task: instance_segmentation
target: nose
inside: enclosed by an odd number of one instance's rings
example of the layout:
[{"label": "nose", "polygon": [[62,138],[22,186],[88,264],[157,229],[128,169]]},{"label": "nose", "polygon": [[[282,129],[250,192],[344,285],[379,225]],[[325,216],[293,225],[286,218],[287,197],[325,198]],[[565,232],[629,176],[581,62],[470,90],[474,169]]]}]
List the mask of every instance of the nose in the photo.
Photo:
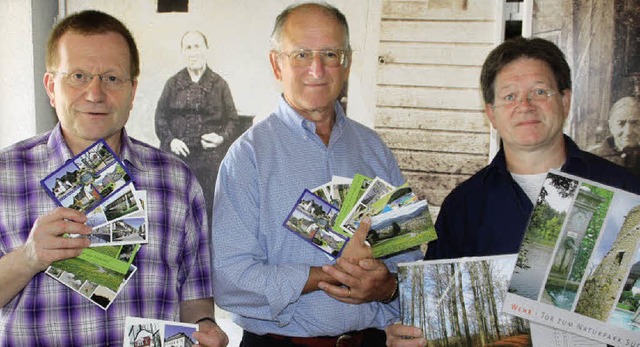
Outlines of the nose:
[{"label": "nose", "polygon": [[325,69],[320,53],[316,52],[313,52],[313,56],[311,64],[309,67],[309,73],[312,75],[316,78],[320,78],[324,75]]},{"label": "nose", "polygon": [[86,99],[93,102],[101,102],[104,98],[104,94],[101,77],[98,75],[94,75],[87,86],[85,91],[86,95]]},{"label": "nose", "polygon": [[517,100],[517,104],[516,106],[528,107],[532,106],[532,91],[531,91],[527,93],[523,93]]}]

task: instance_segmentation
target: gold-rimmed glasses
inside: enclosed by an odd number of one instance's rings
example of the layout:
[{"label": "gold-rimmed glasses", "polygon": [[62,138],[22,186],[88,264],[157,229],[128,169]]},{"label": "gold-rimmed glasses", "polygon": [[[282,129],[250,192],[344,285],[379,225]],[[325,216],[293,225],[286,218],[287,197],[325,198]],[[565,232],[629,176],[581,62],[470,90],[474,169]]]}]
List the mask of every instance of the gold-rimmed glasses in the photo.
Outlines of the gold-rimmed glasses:
[{"label": "gold-rimmed glasses", "polygon": [[311,50],[309,49],[299,49],[289,52],[278,51],[278,53],[288,57],[292,67],[298,67],[302,68],[311,66],[314,59],[315,55],[319,55],[321,61],[324,66],[331,67],[338,67],[344,65],[346,53],[344,50],[336,49]]},{"label": "gold-rimmed glasses", "polygon": [[[520,104],[525,98],[519,97],[522,93],[518,91],[507,91],[495,99],[494,107],[513,107]],[[541,103],[545,102],[552,96],[558,93],[558,91],[550,88],[534,88],[526,93],[526,100],[530,103]]]},{"label": "gold-rimmed glasses", "polygon": [[52,73],[59,74],[63,76],[64,81],[74,88],[85,88],[90,84],[94,77],[98,77],[102,86],[107,90],[120,90],[129,83],[131,83],[132,79],[123,77],[113,73],[93,74],[79,70],[79,71],[70,72],[58,71]]}]

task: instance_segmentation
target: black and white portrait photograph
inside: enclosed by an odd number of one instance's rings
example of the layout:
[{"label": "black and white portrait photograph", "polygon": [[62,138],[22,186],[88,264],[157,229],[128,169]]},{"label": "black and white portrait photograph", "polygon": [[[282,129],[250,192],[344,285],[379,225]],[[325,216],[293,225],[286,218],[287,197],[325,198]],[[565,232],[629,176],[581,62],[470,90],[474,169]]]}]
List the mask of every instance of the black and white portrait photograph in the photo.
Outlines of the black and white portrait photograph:
[{"label": "black and white portrait photograph", "polygon": [[609,1],[587,0],[541,0],[533,3],[532,36],[542,37],[553,41],[563,50],[573,71],[573,95],[570,119],[567,123],[567,131],[580,147],[625,167],[640,176],[640,21],[640,3],[635,0],[617,0]]}]

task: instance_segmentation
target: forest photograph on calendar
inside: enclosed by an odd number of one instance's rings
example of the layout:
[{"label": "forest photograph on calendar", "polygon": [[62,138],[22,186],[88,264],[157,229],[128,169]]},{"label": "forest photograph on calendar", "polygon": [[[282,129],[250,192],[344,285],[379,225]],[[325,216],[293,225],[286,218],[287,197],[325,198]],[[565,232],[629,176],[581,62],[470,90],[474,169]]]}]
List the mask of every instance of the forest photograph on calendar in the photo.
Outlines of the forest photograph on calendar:
[{"label": "forest photograph on calendar", "polygon": [[450,260],[422,261],[399,264],[398,272],[402,323],[420,328],[424,331],[429,346],[531,346],[530,329],[527,321],[513,316],[501,313],[501,309],[516,259],[516,254],[500,256],[463,258]]}]

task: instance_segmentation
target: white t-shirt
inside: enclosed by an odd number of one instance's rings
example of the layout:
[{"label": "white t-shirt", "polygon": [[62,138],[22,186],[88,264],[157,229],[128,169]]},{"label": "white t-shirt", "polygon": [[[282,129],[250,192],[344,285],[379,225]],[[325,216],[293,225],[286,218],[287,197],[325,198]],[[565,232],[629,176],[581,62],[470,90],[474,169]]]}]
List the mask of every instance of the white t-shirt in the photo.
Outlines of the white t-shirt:
[{"label": "white t-shirt", "polygon": [[529,198],[534,205],[540,192],[541,188],[546,177],[548,173],[534,174],[519,174],[511,173],[513,178],[523,190]]}]

